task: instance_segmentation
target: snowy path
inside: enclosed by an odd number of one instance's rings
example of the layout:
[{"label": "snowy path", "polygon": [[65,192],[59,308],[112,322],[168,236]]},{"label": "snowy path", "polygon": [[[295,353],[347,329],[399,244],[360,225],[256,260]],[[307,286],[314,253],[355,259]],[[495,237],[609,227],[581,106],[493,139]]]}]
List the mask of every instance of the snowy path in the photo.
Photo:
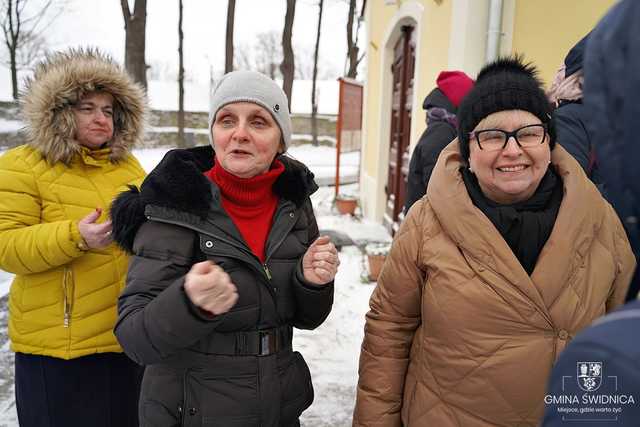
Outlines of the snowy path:
[{"label": "snowy path", "polygon": [[303,414],[301,421],[303,426],[326,427],[350,426],[355,398],[355,387],[357,380],[358,359],[363,335],[364,315],[368,309],[368,301],[374,285],[360,283],[362,263],[359,250],[352,246],[344,248],[341,254],[341,266],[335,284],[335,297],[332,313],[321,327],[314,331],[296,331],[294,347],[303,354],[310,367],[315,390],[315,399],[312,407]]}]

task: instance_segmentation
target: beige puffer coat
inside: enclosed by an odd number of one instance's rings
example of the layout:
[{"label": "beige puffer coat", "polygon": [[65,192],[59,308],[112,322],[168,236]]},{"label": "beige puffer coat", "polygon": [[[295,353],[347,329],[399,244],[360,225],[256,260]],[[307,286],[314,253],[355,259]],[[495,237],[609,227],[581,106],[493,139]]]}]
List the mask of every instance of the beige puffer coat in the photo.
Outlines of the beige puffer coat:
[{"label": "beige puffer coat", "polygon": [[471,201],[459,172],[461,162],[456,140],[443,151],[435,168],[426,196],[412,208],[397,235],[370,302],[361,354],[354,426],[495,427],[536,426],[542,415],[547,378],[558,355],[574,335],[594,320],[622,304],[635,264],[625,233],[617,216],[570,155],[559,145],[553,149],[551,160],[564,185],[564,195],[552,233],[540,255],[534,272],[529,276],[491,222]]}]

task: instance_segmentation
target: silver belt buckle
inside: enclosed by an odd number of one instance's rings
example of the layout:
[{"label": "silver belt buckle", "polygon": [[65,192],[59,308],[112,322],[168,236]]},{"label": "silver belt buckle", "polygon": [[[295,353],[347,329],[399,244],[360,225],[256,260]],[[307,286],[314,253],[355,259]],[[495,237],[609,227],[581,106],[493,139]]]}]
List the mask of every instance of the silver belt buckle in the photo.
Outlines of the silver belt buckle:
[{"label": "silver belt buckle", "polygon": [[260,331],[259,334],[260,345],[259,356],[264,356],[269,355],[275,352],[276,343],[275,334],[268,331]]}]

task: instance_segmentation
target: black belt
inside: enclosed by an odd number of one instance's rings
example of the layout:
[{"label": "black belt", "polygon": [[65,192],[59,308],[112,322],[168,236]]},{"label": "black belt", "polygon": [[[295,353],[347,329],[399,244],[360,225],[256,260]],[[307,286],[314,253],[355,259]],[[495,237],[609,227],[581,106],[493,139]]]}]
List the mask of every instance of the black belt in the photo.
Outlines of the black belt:
[{"label": "black belt", "polygon": [[292,336],[292,326],[285,325],[276,328],[251,331],[244,331],[225,333],[212,333],[208,335],[195,345],[195,350],[208,354],[223,355],[245,355],[264,356],[276,353],[282,350],[291,348]]}]

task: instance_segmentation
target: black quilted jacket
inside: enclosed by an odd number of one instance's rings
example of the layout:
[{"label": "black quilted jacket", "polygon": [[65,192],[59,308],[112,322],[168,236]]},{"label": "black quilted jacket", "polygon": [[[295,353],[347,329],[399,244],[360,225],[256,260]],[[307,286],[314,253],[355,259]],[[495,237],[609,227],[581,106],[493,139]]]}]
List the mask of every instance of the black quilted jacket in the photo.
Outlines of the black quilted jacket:
[{"label": "black quilted jacket", "polygon": [[[138,190],[134,188],[118,197],[111,208],[116,241],[132,253],[125,290],[120,297],[115,333],[126,353],[137,362],[147,366],[140,399],[141,426],[296,426],[299,416],[313,401],[313,391],[309,370],[302,356],[291,349],[292,328],[313,329],[320,325],[330,312],[333,299],[333,284],[315,286],[305,281],[301,269],[301,259],[307,248],[319,234],[309,197],[317,188],[308,169],[292,159],[281,157],[286,169],[273,186],[279,202],[266,246],[266,259],[263,264],[250,250],[222,206],[218,187],[201,173],[213,166],[213,151],[210,147],[170,151]],[[185,275],[193,264],[210,259],[227,272],[238,289],[239,300],[229,313],[208,318],[190,302],[183,289]]]}]

